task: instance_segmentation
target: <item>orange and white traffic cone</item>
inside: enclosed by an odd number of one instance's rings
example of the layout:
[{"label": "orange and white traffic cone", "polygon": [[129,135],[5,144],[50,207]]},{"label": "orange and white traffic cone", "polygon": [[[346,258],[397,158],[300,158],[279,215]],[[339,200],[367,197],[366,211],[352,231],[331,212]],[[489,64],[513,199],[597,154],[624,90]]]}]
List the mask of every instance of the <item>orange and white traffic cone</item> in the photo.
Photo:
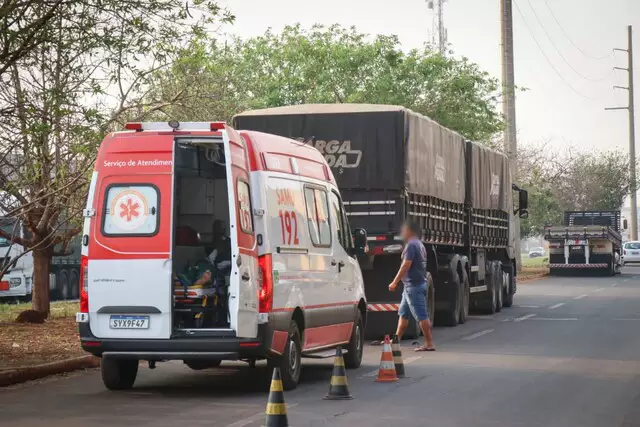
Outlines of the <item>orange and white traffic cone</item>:
[{"label": "orange and white traffic cone", "polygon": [[385,337],[378,376],[375,381],[378,382],[395,382],[399,380],[396,373],[389,335],[386,335]]}]

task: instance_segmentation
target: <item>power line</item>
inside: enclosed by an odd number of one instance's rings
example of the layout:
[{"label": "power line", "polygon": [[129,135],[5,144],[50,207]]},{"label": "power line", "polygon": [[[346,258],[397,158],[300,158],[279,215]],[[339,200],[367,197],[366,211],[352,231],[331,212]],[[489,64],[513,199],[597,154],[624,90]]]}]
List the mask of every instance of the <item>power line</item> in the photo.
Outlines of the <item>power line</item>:
[{"label": "power line", "polygon": [[523,20],[524,24],[532,38],[538,47],[538,48],[548,63],[561,80],[575,93],[585,99],[596,102],[599,102],[599,100],[584,94],[579,91],[572,86],[559,71],[551,61],[547,55],[531,29],[528,24],[518,4],[514,1],[513,3],[516,7],[516,9]]},{"label": "power line", "polygon": [[567,33],[564,28],[555,15],[553,11],[549,5],[547,0],[544,0],[546,6],[556,23],[560,28],[566,39],[578,50],[585,56],[589,58],[597,60],[601,60],[606,59],[613,56],[614,52],[612,51],[605,55],[601,56],[594,56],[590,54],[585,51],[576,43],[573,40]]},{"label": "power line", "polygon": [[590,77],[584,75],[573,66],[565,57],[559,49],[551,37],[539,16],[536,10],[533,6],[530,0],[526,0],[532,10],[537,21],[540,26],[553,47],[558,54],[568,67],[575,73],[582,78],[589,81],[595,82],[599,82],[604,80],[610,77],[613,72],[613,70],[606,75],[600,78],[596,78]]}]

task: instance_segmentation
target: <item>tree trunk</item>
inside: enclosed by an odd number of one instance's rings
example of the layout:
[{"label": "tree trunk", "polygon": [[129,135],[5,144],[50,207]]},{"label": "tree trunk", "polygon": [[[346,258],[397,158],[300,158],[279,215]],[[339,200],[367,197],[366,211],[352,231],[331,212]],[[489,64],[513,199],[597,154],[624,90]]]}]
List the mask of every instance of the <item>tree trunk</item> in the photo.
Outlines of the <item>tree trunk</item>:
[{"label": "tree trunk", "polygon": [[52,252],[51,248],[47,248],[43,249],[37,249],[33,251],[34,268],[33,279],[33,288],[32,303],[33,309],[43,314],[48,317],[50,309],[49,286],[50,263],[51,265]]}]

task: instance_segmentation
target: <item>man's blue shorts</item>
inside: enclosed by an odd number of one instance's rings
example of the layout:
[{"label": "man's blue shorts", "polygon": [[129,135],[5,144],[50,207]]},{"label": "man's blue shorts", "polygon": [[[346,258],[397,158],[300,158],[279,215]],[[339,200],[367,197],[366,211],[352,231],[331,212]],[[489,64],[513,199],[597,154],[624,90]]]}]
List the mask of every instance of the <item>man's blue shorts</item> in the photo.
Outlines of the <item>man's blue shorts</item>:
[{"label": "man's blue shorts", "polygon": [[427,283],[420,284],[422,285],[405,286],[403,291],[402,300],[398,312],[399,316],[408,319],[410,312],[417,321],[427,320],[429,316],[427,305]]}]

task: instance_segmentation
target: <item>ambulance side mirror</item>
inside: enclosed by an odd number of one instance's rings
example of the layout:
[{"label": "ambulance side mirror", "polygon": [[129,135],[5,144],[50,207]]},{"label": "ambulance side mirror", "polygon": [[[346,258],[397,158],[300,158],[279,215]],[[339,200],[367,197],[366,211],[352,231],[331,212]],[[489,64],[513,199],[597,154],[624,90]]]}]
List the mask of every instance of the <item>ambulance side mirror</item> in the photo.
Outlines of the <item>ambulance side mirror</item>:
[{"label": "ambulance side mirror", "polygon": [[358,228],[353,231],[355,254],[358,256],[364,256],[367,251],[367,231],[361,228]]}]

